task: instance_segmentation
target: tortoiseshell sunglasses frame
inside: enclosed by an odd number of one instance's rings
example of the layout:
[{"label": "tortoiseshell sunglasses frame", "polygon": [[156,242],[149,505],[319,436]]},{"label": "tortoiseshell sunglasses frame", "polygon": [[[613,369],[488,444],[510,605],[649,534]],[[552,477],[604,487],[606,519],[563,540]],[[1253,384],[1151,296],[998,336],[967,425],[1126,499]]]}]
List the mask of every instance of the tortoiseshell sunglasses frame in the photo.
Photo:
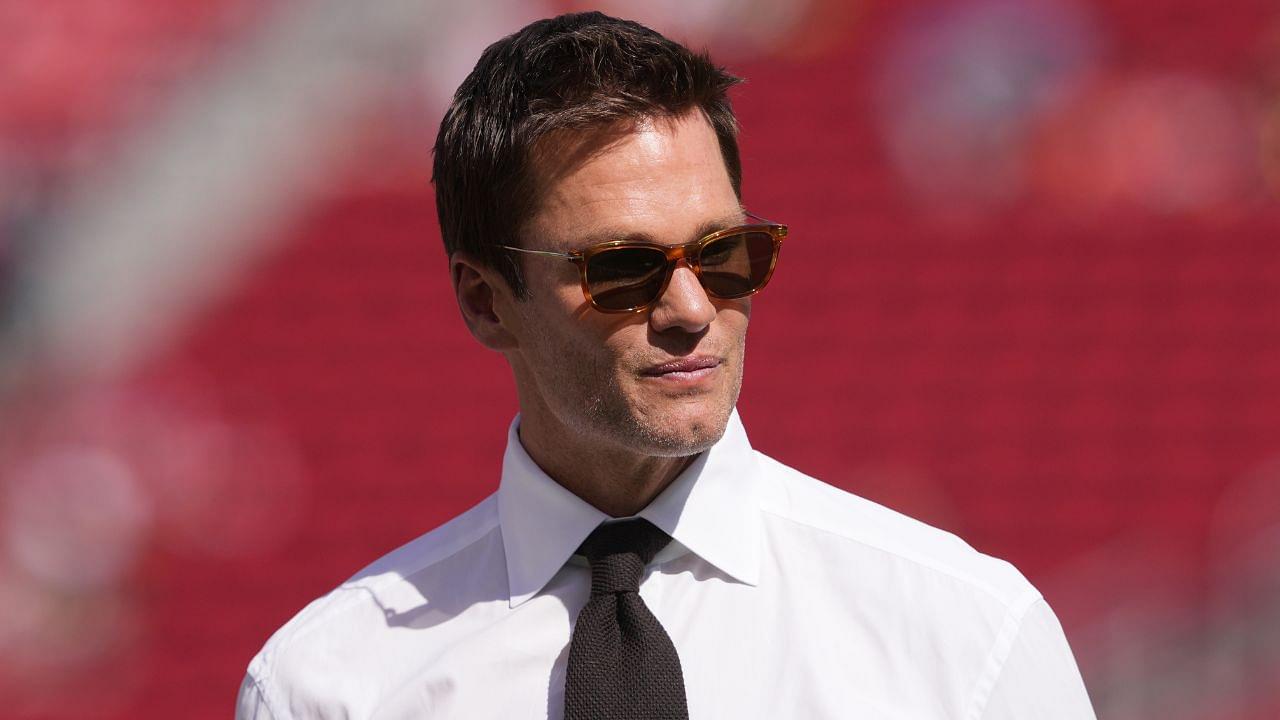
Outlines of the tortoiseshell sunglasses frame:
[{"label": "tortoiseshell sunglasses frame", "polygon": [[[748,217],[760,222],[727,228],[710,233],[692,242],[671,246],[654,243],[623,240],[609,241],[571,252],[562,252],[528,249],[505,245],[498,246],[504,249],[528,254],[562,258],[575,264],[579,270],[581,289],[588,302],[598,311],[606,313],[630,313],[641,312],[652,306],[665,292],[676,267],[681,260],[686,260],[709,296],[724,299],[736,299],[753,295],[763,289],[769,282],[775,270],[782,242],[788,236],[788,226],[770,221],[750,213],[744,213]],[[645,303],[627,308],[609,308],[598,305],[591,292],[588,281],[587,270],[591,258],[601,253],[622,248],[642,248],[658,250],[666,256],[666,264],[661,285],[652,299]],[[717,294],[701,282],[700,252],[709,244],[728,236],[755,232],[767,233],[771,236],[773,244],[769,268],[763,280],[749,292],[727,296]]]}]

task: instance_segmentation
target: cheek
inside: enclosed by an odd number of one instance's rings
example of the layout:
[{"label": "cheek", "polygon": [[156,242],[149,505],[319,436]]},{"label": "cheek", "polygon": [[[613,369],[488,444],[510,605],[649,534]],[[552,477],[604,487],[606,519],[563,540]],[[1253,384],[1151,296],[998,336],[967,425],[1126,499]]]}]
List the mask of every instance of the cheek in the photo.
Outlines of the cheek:
[{"label": "cheek", "polygon": [[735,340],[735,344],[740,344],[745,337],[750,317],[751,309],[750,297],[745,299],[721,301],[717,303],[717,316],[716,321],[720,328],[722,333]]},{"label": "cheek", "polygon": [[603,376],[616,373],[619,366],[624,364],[629,350],[633,352],[637,342],[643,342],[643,333],[639,333],[639,340],[628,339],[630,327],[618,328],[611,324],[610,316],[605,316],[589,308],[568,308],[558,303],[549,303],[541,308],[532,305],[525,315],[528,319],[523,332],[523,342],[533,350],[525,355],[538,374],[556,378],[558,382],[570,387],[588,384]]},{"label": "cheek", "polygon": [[744,324],[750,317],[753,297],[749,296],[748,297],[732,300],[725,301],[723,311],[735,316],[736,319]]}]

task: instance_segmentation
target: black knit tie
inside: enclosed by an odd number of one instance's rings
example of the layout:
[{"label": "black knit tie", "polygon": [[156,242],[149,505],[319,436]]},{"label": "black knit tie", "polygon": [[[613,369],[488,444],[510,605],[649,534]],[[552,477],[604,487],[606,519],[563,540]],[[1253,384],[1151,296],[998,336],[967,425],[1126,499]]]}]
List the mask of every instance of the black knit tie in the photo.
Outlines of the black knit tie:
[{"label": "black knit tie", "polygon": [[643,518],[601,525],[584,542],[578,551],[587,557],[592,569],[591,597],[579,614],[572,634],[566,676],[564,720],[636,720],[685,719],[689,718],[679,657],[669,636],[638,594],[639,581],[646,565],[671,540],[664,532]]}]

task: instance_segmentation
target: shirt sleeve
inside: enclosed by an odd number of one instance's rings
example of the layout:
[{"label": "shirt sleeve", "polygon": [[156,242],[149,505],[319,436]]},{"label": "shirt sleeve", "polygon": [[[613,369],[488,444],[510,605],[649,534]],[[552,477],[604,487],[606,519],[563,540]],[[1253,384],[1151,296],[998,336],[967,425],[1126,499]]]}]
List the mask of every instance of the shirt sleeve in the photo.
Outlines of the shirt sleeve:
[{"label": "shirt sleeve", "polygon": [[1089,699],[1080,673],[1058,619],[1043,599],[1038,599],[1026,610],[1013,644],[982,710],[973,716],[982,720],[1024,720],[1028,718],[1047,720],[1096,720],[1096,715]]},{"label": "shirt sleeve", "polygon": [[235,720],[282,720],[274,715],[270,709],[260,687],[252,675],[246,675],[240,688],[236,704]]}]

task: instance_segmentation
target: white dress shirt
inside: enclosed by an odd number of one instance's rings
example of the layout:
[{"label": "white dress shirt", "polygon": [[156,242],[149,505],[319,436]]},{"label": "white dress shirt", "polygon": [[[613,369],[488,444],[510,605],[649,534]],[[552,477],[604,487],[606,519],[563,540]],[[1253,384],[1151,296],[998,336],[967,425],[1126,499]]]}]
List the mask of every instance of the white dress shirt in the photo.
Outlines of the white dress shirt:
[{"label": "white dress shirt", "polygon": [[[763,718],[1082,720],[1095,717],[1059,622],[1035,588],[1012,565],[977,552],[954,536],[815,480],[753,450],[735,411],[723,439],[699,458],[640,514],[675,538],[647,569],[639,592],[679,650],[692,720]],[[444,718],[561,718],[566,659],[573,621],[589,596],[590,571],[573,552],[606,516],[554,482],[527,456],[516,435],[518,416],[509,433],[499,490],[472,509],[378,560],[329,594],[313,602],[275,634],[250,664],[236,707],[240,720]]]}]

